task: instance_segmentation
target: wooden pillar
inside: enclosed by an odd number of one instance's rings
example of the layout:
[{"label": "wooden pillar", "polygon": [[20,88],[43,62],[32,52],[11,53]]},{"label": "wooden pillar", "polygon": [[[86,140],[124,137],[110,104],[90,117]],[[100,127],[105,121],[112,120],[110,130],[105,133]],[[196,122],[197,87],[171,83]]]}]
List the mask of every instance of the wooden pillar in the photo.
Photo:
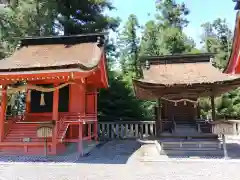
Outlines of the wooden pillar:
[{"label": "wooden pillar", "polygon": [[[28,89],[26,95],[26,113],[28,113],[32,110],[30,110],[31,106],[31,90]],[[30,99],[29,100],[29,98],[30,98]]]},{"label": "wooden pillar", "polygon": [[82,118],[81,121],[83,121],[79,123],[79,131],[78,148],[78,152],[81,154],[79,155],[83,155],[83,136],[85,135],[86,131],[86,124],[82,122],[85,121],[86,111],[86,90],[85,81],[83,81],[81,85],[82,85],[80,99],[81,106],[80,113]]},{"label": "wooden pillar", "polygon": [[[57,151],[56,147],[57,149],[57,143],[58,127],[59,129],[57,121],[59,120],[59,114],[58,110],[59,100],[59,91],[58,89],[54,91],[53,94],[53,103],[52,114],[52,118],[55,122],[55,125],[53,130],[52,145],[52,151],[55,155]],[[57,86],[56,84],[55,87]]]},{"label": "wooden pillar", "polygon": [[97,112],[97,107],[98,101],[97,97],[98,99],[98,94],[96,90],[95,95],[95,104],[94,102],[95,106],[95,111],[96,117],[96,121],[94,121],[93,126],[94,126],[93,129],[94,133],[93,131],[94,135],[94,140],[97,141],[98,139],[98,127]]},{"label": "wooden pillar", "polygon": [[[81,114],[81,118],[83,118],[80,120],[84,120],[86,115],[86,87],[84,83],[81,83],[83,84],[79,84],[81,85],[81,90],[79,91],[81,91],[79,95],[80,102],[79,106],[80,105],[79,113]],[[82,126],[82,133],[84,137],[85,135],[86,133],[87,135],[87,130],[86,126],[88,125],[84,124]]]},{"label": "wooden pillar", "polygon": [[224,157],[226,159],[228,159],[228,154],[227,150],[226,139],[225,134],[222,134],[223,145]]},{"label": "wooden pillar", "polygon": [[214,95],[212,93],[211,97],[211,101],[212,115],[212,119],[214,122],[216,117],[215,106],[214,99],[215,99]]},{"label": "wooden pillar", "polygon": [[79,123],[79,134],[78,147],[78,151],[82,157],[83,155],[83,123]]},{"label": "wooden pillar", "polygon": [[4,137],[4,127],[5,117],[6,111],[7,101],[7,97],[6,86],[4,86],[2,87],[2,91],[1,106],[1,110],[0,115],[1,113],[0,120],[0,141],[2,141]]},{"label": "wooden pillar", "polygon": [[92,128],[91,129],[92,124],[90,123],[87,124],[88,130],[88,136],[91,141],[92,132],[91,134]]},{"label": "wooden pillar", "polygon": [[161,109],[161,100],[159,97],[157,100],[157,110],[156,125],[156,136],[157,136],[161,135],[159,134],[162,133],[162,128],[163,130],[162,124]]}]

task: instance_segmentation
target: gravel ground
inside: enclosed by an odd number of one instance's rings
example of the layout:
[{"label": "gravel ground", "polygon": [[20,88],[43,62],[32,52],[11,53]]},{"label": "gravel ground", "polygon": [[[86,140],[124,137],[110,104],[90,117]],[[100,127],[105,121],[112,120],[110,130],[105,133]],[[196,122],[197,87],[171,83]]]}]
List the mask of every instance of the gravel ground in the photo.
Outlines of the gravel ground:
[{"label": "gravel ground", "polygon": [[199,162],[195,161],[174,161],[148,162],[139,161],[145,156],[157,156],[157,152],[154,148],[154,144],[145,145],[140,148],[140,144],[135,141],[111,141],[93,151],[88,157],[80,158],[77,163],[61,163],[57,164],[51,163],[15,163],[7,164],[3,162],[0,166],[0,180],[44,180],[112,180],[187,180],[201,180],[205,178],[207,180],[239,180],[240,176],[237,172],[240,167],[240,160],[235,162],[226,160],[204,161]]}]

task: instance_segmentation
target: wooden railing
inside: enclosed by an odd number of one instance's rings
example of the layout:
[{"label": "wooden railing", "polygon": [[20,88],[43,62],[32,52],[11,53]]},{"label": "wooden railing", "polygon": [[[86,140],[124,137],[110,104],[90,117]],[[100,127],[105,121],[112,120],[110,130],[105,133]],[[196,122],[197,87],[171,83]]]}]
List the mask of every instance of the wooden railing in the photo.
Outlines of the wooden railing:
[{"label": "wooden railing", "polygon": [[128,121],[120,121],[118,122],[99,122],[98,125],[98,130],[99,138],[102,139],[116,139],[135,138],[147,136],[155,136],[155,122],[153,121]]},{"label": "wooden railing", "polygon": [[198,127],[196,127],[198,131],[198,132],[207,133],[212,133],[212,124],[209,122],[205,120],[201,119],[197,119],[196,122],[196,126]]},{"label": "wooden railing", "polygon": [[11,128],[14,123],[14,120],[13,119],[9,119],[9,120],[4,122],[4,136],[6,136],[9,132]]}]

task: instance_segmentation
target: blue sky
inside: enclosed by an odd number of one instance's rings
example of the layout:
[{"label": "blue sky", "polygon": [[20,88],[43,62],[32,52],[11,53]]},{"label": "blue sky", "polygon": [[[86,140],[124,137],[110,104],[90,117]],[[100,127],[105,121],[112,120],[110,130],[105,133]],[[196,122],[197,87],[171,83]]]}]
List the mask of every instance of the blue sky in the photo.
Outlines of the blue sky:
[{"label": "blue sky", "polygon": [[[185,2],[186,6],[190,9],[190,15],[187,17],[190,22],[189,26],[184,30],[186,34],[192,37],[195,41],[198,47],[200,44],[200,39],[199,37],[201,33],[201,24],[208,21],[212,21],[219,17],[226,19],[231,29],[234,30],[235,22],[235,18],[236,12],[234,9],[235,3],[232,2],[232,0],[176,0],[179,2]],[[149,20],[154,18],[155,10],[155,0],[112,0],[113,4],[117,9],[117,10],[107,13],[112,16],[119,16],[122,20],[122,26],[126,22],[129,15],[132,14],[136,14],[141,25],[143,25]],[[149,15],[150,12],[150,17]]]}]

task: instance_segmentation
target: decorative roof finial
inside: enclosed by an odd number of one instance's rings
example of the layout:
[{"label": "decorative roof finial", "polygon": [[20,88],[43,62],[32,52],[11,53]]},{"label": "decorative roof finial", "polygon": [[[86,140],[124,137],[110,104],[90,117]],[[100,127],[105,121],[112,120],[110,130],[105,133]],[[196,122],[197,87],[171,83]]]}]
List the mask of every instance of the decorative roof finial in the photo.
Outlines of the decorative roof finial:
[{"label": "decorative roof finial", "polygon": [[240,10],[240,0],[233,0],[233,2],[236,2],[236,5],[234,9],[236,10]]}]

